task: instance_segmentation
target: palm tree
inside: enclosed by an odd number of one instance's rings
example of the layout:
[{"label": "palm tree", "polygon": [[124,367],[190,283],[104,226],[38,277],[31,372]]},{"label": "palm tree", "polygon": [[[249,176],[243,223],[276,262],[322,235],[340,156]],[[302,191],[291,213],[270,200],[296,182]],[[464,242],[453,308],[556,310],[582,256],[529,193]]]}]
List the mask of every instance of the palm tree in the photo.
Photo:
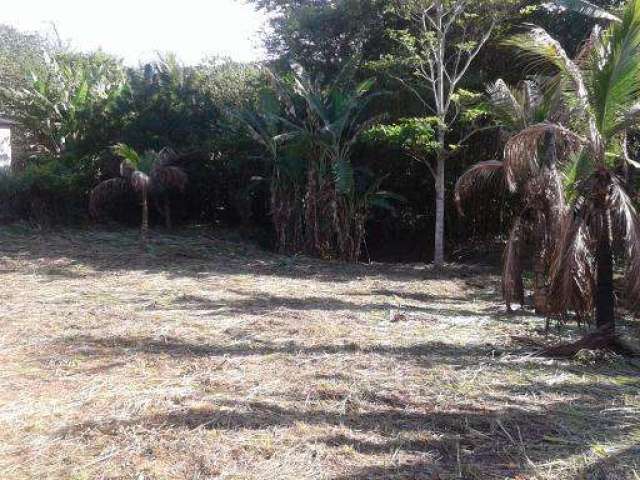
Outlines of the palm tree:
[{"label": "palm tree", "polygon": [[159,152],[148,152],[141,156],[132,148],[124,144],[119,144],[113,147],[114,152],[123,159],[120,165],[120,177],[109,179],[97,185],[91,192],[89,207],[90,213],[93,218],[98,218],[104,207],[119,196],[132,191],[140,195],[142,208],[141,223],[141,245],[146,246],[148,242],[149,218],[149,202],[150,196],[160,197],[163,201],[163,212],[167,228],[171,228],[171,216],[169,194],[172,190],[183,192],[189,179],[182,168],[174,164],[178,157],[171,149],[164,149]]},{"label": "palm tree", "polygon": [[[619,242],[627,260],[627,295],[630,306],[640,307],[640,220],[619,174],[625,164],[633,161],[626,154],[626,131],[640,119],[638,96],[640,89],[640,0],[629,0],[620,16],[603,32],[596,30],[588,42],[581,62],[572,61],[559,43],[541,28],[534,28],[527,34],[516,37],[510,42],[535,60],[547,62],[559,72],[558,88],[573,107],[573,119],[569,126],[583,145],[579,152],[568,157],[565,183],[570,204],[569,212],[563,217],[561,232],[552,267],[552,308],[556,311],[572,309],[578,312],[595,313],[597,332],[586,344],[600,345],[613,341],[615,329],[615,300],[613,279],[614,261],[614,248]],[[541,135],[534,129],[526,129],[506,147],[517,160],[525,164],[531,161],[530,151],[540,143]],[[558,124],[552,128],[564,128]]]},{"label": "palm tree", "polygon": [[579,144],[570,132],[549,125],[548,119],[560,117],[561,112],[556,97],[545,91],[547,81],[539,78],[522,82],[515,88],[510,87],[501,79],[488,87],[488,99],[493,114],[499,124],[503,144],[518,137],[520,132],[536,130],[544,136],[542,148],[535,147],[530,154],[536,161],[519,164],[512,150],[506,149],[503,162],[492,160],[479,163],[473,166],[459,178],[455,188],[455,198],[460,214],[464,215],[462,207],[464,202],[474,199],[480,191],[489,189],[508,190],[514,195],[516,215],[511,228],[504,256],[502,282],[503,295],[508,311],[514,302],[524,303],[523,261],[525,241],[531,243],[536,252],[534,263],[534,303],[538,313],[547,313],[547,277],[559,221],[565,210],[565,205],[557,162],[558,151],[574,151]]}]

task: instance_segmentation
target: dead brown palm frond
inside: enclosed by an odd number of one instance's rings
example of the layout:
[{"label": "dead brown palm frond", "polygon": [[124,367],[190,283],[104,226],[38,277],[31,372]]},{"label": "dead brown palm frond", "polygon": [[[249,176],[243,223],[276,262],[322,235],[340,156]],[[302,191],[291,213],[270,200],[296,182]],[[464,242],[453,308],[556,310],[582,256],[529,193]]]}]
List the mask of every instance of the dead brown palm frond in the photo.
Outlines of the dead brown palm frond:
[{"label": "dead brown palm frond", "polygon": [[623,244],[627,258],[627,272],[626,277],[627,295],[630,301],[629,304],[635,310],[640,310],[640,219],[631,199],[625,190],[619,178],[612,177],[611,182],[610,193],[608,198],[609,208],[612,214],[613,226],[616,236]]},{"label": "dead brown palm frond", "polygon": [[522,257],[522,246],[524,239],[524,225],[521,218],[517,218],[511,230],[504,253],[502,283],[503,296],[509,312],[513,303],[519,303],[521,306],[524,302],[524,285],[522,277],[523,272]]},{"label": "dead brown palm frond", "polygon": [[92,218],[95,220],[99,218],[107,205],[111,204],[115,199],[126,195],[132,192],[132,188],[129,182],[123,178],[119,177],[106,180],[95,187],[90,193],[89,208],[89,212]]},{"label": "dead brown palm frond", "polygon": [[469,200],[482,190],[489,188],[494,188],[494,191],[499,191],[504,189],[503,162],[493,160],[481,162],[469,168],[456,182],[454,194],[457,209],[461,216],[464,216],[462,205],[465,200]]},{"label": "dead brown palm frond", "polygon": [[188,182],[188,176],[184,170],[180,167],[174,166],[154,166],[150,174],[154,190],[158,191],[173,190],[183,193]]},{"label": "dead brown palm frond", "polygon": [[576,152],[587,143],[585,139],[575,133],[560,125],[549,123],[539,123],[525,129],[508,140],[504,152],[504,162],[505,176],[508,186],[512,191],[516,190],[519,183],[540,171],[539,149],[548,133],[555,135],[555,146],[559,160]]},{"label": "dead brown palm frond", "polygon": [[562,220],[561,235],[554,252],[550,275],[551,279],[551,297],[550,308],[553,313],[563,314],[571,309],[583,317],[590,314],[594,307],[595,278],[593,274],[594,259],[591,250],[593,241],[586,217],[589,213],[589,205],[583,205],[578,211],[568,212]]},{"label": "dead brown palm frond", "polygon": [[579,68],[585,68],[587,65],[592,54],[594,49],[598,47],[598,43],[600,40],[602,32],[602,27],[599,25],[595,25],[589,37],[582,45],[579,49],[575,57],[574,62]]},{"label": "dead brown palm frond", "polygon": [[173,190],[183,193],[188,182],[188,176],[182,167],[178,165],[180,158],[176,152],[170,148],[166,147],[155,154],[153,164],[150,170],[149,175],[151,182],[151,188],[157,193],[163,193],[169,190]]}]

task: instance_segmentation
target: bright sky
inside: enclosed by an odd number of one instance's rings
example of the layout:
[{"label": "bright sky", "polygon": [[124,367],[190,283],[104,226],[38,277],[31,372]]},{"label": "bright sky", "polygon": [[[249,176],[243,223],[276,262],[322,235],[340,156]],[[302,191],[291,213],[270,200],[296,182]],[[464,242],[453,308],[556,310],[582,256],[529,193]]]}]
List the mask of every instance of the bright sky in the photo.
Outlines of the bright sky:
[{"label": "bright sky", "polygon": [[213,54],[229,56],[241,62],[263,58],[264,53],[260,46],[259,33],[264,24],[264,18],[241,0],[2,0],[0,11],[0,23],[10,24],[22,30],[52,31],[51,22],[55,24],[63,40],[69,40],[74,47],[84,50],[100,48],[124,58],[128,64],[135,65],[138,61],[151,59],[156,51],[176,53],[186,63],[196,63],[206,55]]}]

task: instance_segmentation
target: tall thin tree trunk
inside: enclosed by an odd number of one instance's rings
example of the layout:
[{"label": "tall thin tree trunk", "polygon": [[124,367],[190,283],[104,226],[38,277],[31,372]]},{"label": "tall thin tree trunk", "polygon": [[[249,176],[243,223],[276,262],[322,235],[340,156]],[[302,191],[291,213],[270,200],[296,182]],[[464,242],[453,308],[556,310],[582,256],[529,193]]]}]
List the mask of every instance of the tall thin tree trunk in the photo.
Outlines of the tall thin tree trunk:
[{"label": "tall thin tree trunk", "polygon": [[438,32],[438,44],[436,65],[437,75],[435,92],[438,121],[437,131],[439,148],[437,157],[435,185],[436,201],[434,264],[438,269],[444,265],[444,232],[445,186],[445,153],[446,119],[448,107],[446,106],[445,83],[446,57],[446,34],[443,23],[444,11],[442,0],[437,0],[435,5],[437,14]]},{"label": "tall thin tree trunk", "polygon": [[596,325],[598,329],[606,330],[615,331],[615,301],[613,279],[613,257],[611,244],[610,227],[610,219],[608,213],[603,212],[603,227],[604,233],[600,235],[596,253],[597,273],[596,298]]},{"label": "tall thin tree trunk", "polygon": [[440,128],[438,134],[440,147],[437,159],[435,184],[436,202],[435,231],[434,264],[438,268],[444,266],[444,240],[445,186],[445,134],[444,129]]},{"label": "tall thin tree trunk", "polygon": [[147,189],[145,186],[142,190],[142,211],[141,234],[141,246],[146,247],[148,243],[149,219],[148,198],[148,194]]}]

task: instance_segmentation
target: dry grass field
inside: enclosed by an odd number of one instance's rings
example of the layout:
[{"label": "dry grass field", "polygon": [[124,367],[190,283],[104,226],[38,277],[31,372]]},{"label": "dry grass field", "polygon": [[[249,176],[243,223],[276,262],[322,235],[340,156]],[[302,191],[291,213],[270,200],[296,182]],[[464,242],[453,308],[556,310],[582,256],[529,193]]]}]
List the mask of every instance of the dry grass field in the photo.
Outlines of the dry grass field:
[{"label": "dry grass field", "polygon": [[498,279],[491,270],[459,266],[439,275],[420,265],[344,265],[272,255],[227,234],[196,231],[173,235],[156,235],[148,254],[138,252],[136,232],[59,231],[46,233],[17,227],[0,228],[0,479],[136,479],[333,479],[640,479],[640,370],[635,361],[610,355],[585,354],[570,361],[536,357],[536,342],[553,342],[577,333],[566,330],[543,337],[544,320],[526,313],[508,317],[500,303]]}]

